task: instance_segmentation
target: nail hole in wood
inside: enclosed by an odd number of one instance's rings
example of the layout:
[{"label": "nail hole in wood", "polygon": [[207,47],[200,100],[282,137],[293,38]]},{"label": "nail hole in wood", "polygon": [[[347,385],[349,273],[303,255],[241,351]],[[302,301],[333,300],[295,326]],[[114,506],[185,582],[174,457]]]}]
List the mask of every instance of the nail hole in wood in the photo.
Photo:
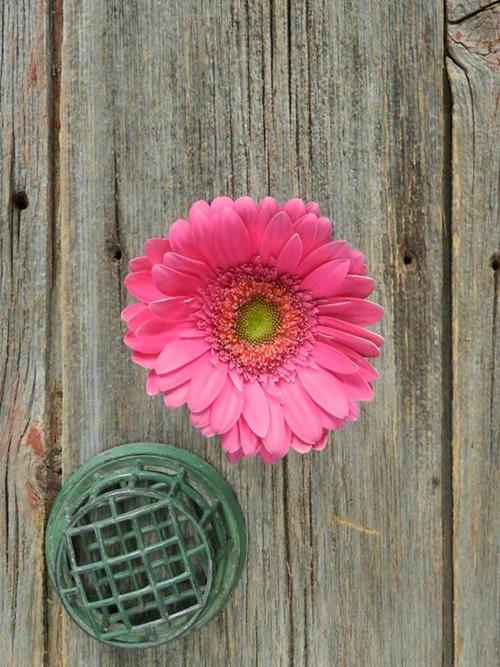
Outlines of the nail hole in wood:
[{"label": "nail hole in wood", "polygon": [[490,265],[492,269],[496,272],[500,269],[500,252],[495,252],[492,256],[490,260]]},{"label": "nail hole in wood", "polygon": [[110,261],[119,262],[123,259],[123,251],[121,246],[119,242],[114,239],[107,239],[105,242],[105,247],[104,249],[106,254]]},{"label": "nail hole in wood", "polygon": [[29,200],[27,195],[24,190],[20,190],[15,192],[12,196],[12,202],[13,206],[19,210],[25,210],[29,205]]}]

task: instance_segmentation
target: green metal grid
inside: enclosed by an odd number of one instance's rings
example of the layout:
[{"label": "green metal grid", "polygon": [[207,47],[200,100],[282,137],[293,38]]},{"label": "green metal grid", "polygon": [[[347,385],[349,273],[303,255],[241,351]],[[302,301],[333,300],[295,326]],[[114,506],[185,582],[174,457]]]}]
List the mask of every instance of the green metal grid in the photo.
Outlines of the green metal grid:
[{"label": "green metal grid", "polygon": [[245,526],[240,507],[223,478],[202,459],[184,450],[154,443],[135,443],[114,448],[83,464],[65,484],[54,504],[47,527],[46,551],[49,574],[66,610],[81,627],[98,639],[115,645],[132,647],[158,644],[169,641],[208,621],[223,605],[236,584],[244,562],[246,546]]}]

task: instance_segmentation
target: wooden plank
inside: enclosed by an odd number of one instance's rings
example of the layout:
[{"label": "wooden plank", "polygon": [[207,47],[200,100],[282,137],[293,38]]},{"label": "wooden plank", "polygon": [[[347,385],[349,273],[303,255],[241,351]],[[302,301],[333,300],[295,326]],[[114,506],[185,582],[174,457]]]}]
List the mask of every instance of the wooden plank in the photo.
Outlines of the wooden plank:
[{"label": "wooden plank", "polygon": [[457,23],[474,15],[488,8],[497,4],[498,0],[447,0],[447,19],[449,23]]},{"label": "wooden plank", "polygon": [[52,440],[51,377],[48,371],[49,353],[49,332],[51,328],[52,241],[51,226],[53,201],[50,175],[53,165],[51,150],[53,131],[51,123],[51,103],[52,81],[49,1],[7,0],[0,5],[0,189],[0,466],[2,473],[0,488],[0,640],[2,665],[43,665],[45,658],[45,576],[43,546],[46,506],[55,480],[51,447]]},{"label": "wooden plank", "polygon": [[449,50],[448,71],[451,82],[453,102],[453,196],[452,227],[453,250],[453,429],[454,545],[454,592],[456,664],[461,667],[472,665],[485,666],[495,664],[500,639],[497,625],[499,590],[498,572],[499,558],[498,526],[500,517],[498,510],[500,423],[500,327],[499,323],[500,271],[500,224],[498,182],[500,171],[500,117],[498,113],[500,96],[500,64],[499,49],[500,9],[497,5],[449,28]]},{"label": "wooden plank", "polygon": [[[362,14],[348,3],[208,0],[170,3],[65,1],[61,105],[61,187],[63,371],[63,466],[65,475],[91,455],[124,441],[151,439],[175,443],[203,454],[231,481],[248,517],[249,555],[243,581],[224,612],[201,631],[165,649],[149,651],[140,658],[146,664],[199,665],[434,665],[449,657],[446,644],[449,601],[443,596],[442,445],[445,415],[441,393],[443,314],[443,165],[442,12],[439,4],[399,0],[388,5],[370,0]],[[296,195],[315,200],[336,220],[337,234],[364,248],[380,286],[377,295],[389,313],[381,328],[388,341],[379,366],[383,376],[375,403],[363,411],[363,420],[334,438],[324,454],[303,458],[296,454],[270,469],[250,460],[236,467],[226,464],[217,444],[205,441],[189,425],[185,412],[166,412],[160,402],[143,395],[144,372],[130,364],[118,315],[126,299],[122,284],[127,260],[141,251],[144,240],[166,229],[163,221],[184,215],[192,199],[247,192],[256,198],[270,192],[280,198]],[[136,665],[138,656],[98,645],[65,620],[63,665]]]}]

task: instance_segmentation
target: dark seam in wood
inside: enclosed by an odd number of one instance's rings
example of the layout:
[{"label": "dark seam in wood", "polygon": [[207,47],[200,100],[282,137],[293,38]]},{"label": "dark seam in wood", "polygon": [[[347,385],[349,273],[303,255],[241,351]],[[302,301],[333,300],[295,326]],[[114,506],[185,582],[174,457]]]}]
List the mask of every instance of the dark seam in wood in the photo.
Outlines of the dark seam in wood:
[{"label": "dark seam in wood", "polygon": [[9,508],[9,497],[8,488],[9,476],[8,476],[10,452],[11,442],[10,436],[7,441],[7,449],[5,459],[6,463],[4,477],[3,490],[5,501],[5,543],[6,547],[5,552],[5,559],[6,569],[8,572],[9,566],[9,517],[10,513]]},{"label": "dark seam in wood", "polygon": [[294,661],[294,630],[293,607],[293,586],[290,559],[291,550],[289,528],[288,523],[289,517],[288,486],[289,482],[288,475],[288,459],[283,459],[283,504],[284,524],[285,542],[286,575],[287,589],[287,596],[289,615],[289,665],[293,667]]},{"label": "dark seam in wood", "polygon": [[[4,36],[4,11],[1,11],[0,14],[0,81],[3,81],[3,74],[4,52],[4,46],[7,42]],[[2,9],[4,9],[4,5],[2,2]]]},{"label": "dark seam in wood", "polygon": [[[15,485],[13,485],[12,498],[13,496],[15,514],[14,529],[15,529],[14,544],[19,546],[19,513],[17,495]],[[18,576],[13,576],[13,585],[11,599],[11,618],[16,619],[17,602]],[[19,563],[18,551],[14,560],[15,570],[17,571]]]},{"label": "dark seam in wood", "polygon": [[[60,195],[60,114],[61,66],[63,10],[62,0],[49,0],[47,6],[49,87],[48,96],[48,158],[49,220],[48,261],[50,274],[49,278],[51,287],[48,297],[47,312],[47,334],[45,363],[46,373],[45,393],[48,399],[47,449],[45,466],[44,503],[44,516],[46,522],[53,501],[61,483],[62,472],[60,466],[61,446],[59,425],[61,420],[62,400],[62,392],[55,392],[51,380],[52,362],[52,350],[50,337],[53,333],[53,323],[59,316],[58,309],[60,304],[54,302],[55,286],[57,275],[59,199]],[[47,573],[44,574],[43,591],[44,666],[49,667],[53,662],[49,652],[50,617]],[[45,524],[43,534],[43,542],[45,542]]]},{"label": "dark seam in wood", "polygon": [[[236,198],[237,194],[235,191],[235,171],[234,148],[234,136],[233,119],[232,98],[231,83],[229,83],[229,94],[228,98],[229,114],[229,156],[231,169],[230,180],[231,185],[230,185],[232,196]],[[237,193],[241,195],[243,193]]]},{"label": "dark seam in wood", "polygon": [[[217,130],[217,117],[216,94],[217,89],[216,82],[216,74],[215,57],[212,61],[212,101],[213,105],[214,125],[213,129],[214,137],[214,163],[217,170],[218,166],[218,153]],[[212,195],[214,194],[212,191]]]},{"label": "dark seam in wood", "polygon": [[[119,171],[116,135],[116,126],[113,130],[113,145],[114,189],[113,195],[114,199],[114,220],[116,244],[123,254],[120,221],[120,206],[119,201],[120,197],[119,186]],[[119,317],[123,308],[122,289],[123,282],[121,268],[122,264],[121,260],[116,262],[117,268],[118,289]]]},{"label": "dark seam in wood", "polygon": [[248,195],[253,195],[250,191],[250,170],[248,165],[250,164],[250,153],[252,121],[251,98],[251,85],[250,46],[250,32],[249,9],[248,0],[244,2],[245,14],[246,38],[246,73],[247,77],[246,84],[247,103],[246,108],[248,116],[247,117],[247,145],[245,146],[247,166],[246,171],[246,186]]},{"label": "dark seam in wood", "polygon": [[494,2],[490,4],[482,7],[478,9],[457,19],[452,20],[448,18],[447,23],[451,25],[458,25],[482,13],[492,9],[498,6],[500,6],[500,2]]},{"label": "dark seam in wood", "polygon": [[305,20],[307,51],[307,63],[308,77],[307,86],[308,94],[307,98],[308,102],[308,142],[309,164],[310,166],[313,162],[313,141],[312,118],[312,106],[311,102],[312,98],[312,83],[311,60],[311,44],[309,27],[309,19],[310,15],[309,6],[309,0],[305,0]]},{"label": "dark seam in wood", "polygon": [[[11,287],[14,283],[14,216],[12,204],[10,202],[9,215],[9,225],[10,247],[10,259],[11,283],[10,281]],[[10,192],[14,191],[15,185],[14,169],[15,161],[15,139],[14,126],[12,126],[11,151],[10,188]]]},{"label": "dark seam in wood", "polygon": [[[270,55],[270,87],[271,93],[270,97],[271,127],[273,128],[272,139],[275,140],[274,125],[274,45],[275,30],[274,19],[274,13],[275,7],[274,0],[269,0],[269,25]],[[271,165],[269,145],[267,147],[267,168],[268,190],[268,194],[272,195],[271,188]],[[266,113],[264,116],[264,128],[266,124]],[[264,87],[264,96],[265,94],[265,81],[263,81]]]},{"label": "dark seam in wood", "polygon": [[499,286],[499,275],[500,271],[498,269],[494,271],[493,286],[494,291],[493,298],[492,329],[492,365],[491,378],[490,401],[490,448],[491,460],[494,460],[491,448],[493,446],[495,433],[494,432],[494,417],[495,413],[494,398],[495,382],[496,370],[495,343],[497,335],[498,298]]},{"label": "dark seam in wood", "polygon": [[[443,570],[442,583],[442,667],[452,667],[455,661],[454,650],[454,581],[453,558],[453,490],[452,467],[452,406],[453,394],[452,297],[452,107],[450,86],[446,69],[446,59],[443,57],[443,110],[444,114],[442,181],[443,207],[443,237],[442,272],[443,276],[442,299],[442,400],[443,404],[442,427],[441,460],[442,551],[442,566]],[[446,56],[446,23],[445,21],[443,40],[443,51]]]},{"label": "dark seam in wood", "polygon": [[307,499],[309,530],[308,529],[309,547],[308,562],[309,576],[304,578],[305,583],[304,592],[304,646],[306,667],[309,665],[309,630],[312,626],[312,617],[309,624],[308,611],[312,616],[313,610],[312,603],[310,611],[307,592],[307,582],[309,585],[309,595],[312,602],[315,596],[314,589],[314,571],[312,513],[312,505],[313,501],[311,491],[312,487],[311,470],[309,461],[307,467],[308,489],[308,497]]},{"label": "dark seam in wood", "polygon": [[262,133],[264,157],[266,161],[267,179],[267,190],[266,194],[270,194],[269,154],[268,139],[266,124],[266,100],[265,96],[266,92],[265,77],[266,72],[265,68],[264,37],[264,29],[262,11],[261,7],[260,18],[260,23],[262,39],[261,52],[261,88],[262,110]]},{"label": "dark seam in wood", "polygon": [[289,120],[291,124],[292,112],[292,39],[291,16],[291,1],[287,0],[286,8],[287,18],[287,54],[288,76],[288,96],[289,116]]}]

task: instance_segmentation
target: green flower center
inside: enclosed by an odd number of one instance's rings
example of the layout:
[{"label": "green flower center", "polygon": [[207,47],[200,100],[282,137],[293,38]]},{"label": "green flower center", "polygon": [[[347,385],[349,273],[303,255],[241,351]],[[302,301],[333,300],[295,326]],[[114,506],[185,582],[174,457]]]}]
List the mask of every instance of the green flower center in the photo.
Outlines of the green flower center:
[{"label": "green flower center", "polygon": [[238,312],[238,317],[236,325],[236,331],[239,338],[252,344],[257,345],[272,341],[279,328],[281,321],[278,309],[275,304],[266,301],[261,297],[257,296],[241,306]]}]

